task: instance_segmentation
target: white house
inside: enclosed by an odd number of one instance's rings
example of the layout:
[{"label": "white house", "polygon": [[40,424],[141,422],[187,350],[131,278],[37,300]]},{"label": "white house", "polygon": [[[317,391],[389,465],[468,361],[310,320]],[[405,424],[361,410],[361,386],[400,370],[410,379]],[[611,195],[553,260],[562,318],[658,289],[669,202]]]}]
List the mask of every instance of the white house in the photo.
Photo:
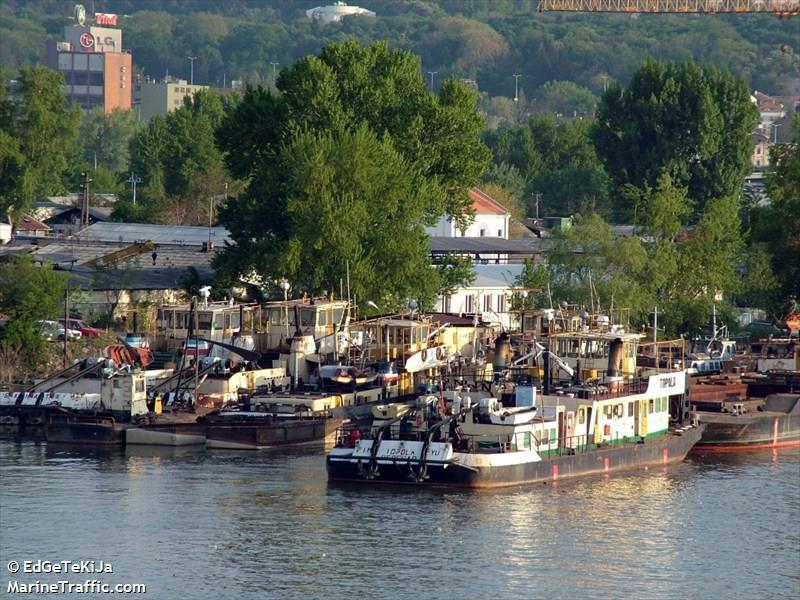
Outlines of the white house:
[{"label": "white house", "polygon": [[334,22],[338,22],[347,17],[354,16],[362,16],[375,17],[377,13],[357,6],[349,6],[344,2],[334,2],[333,5],[323,6],[313,8],[306,11],[307,17],[313,20],[318,20],[326,24]]},{"label": "white house", "polygon": [[474,221],[465,229],[460,231],[451,216],[443,216],[435,226],[427,228],[428,235],[432,237],[491,237],[508,239],[509,233],[510,214],[505,207],[478,188],[470,188],[469,194],[475,214]]},{"label": "white house", "polygon": [[474,281],[470,286],[457,290],[453,295],[439,298],[435,311],[439,312],[459,314],[479,314],[485,322],[498,323],[506,329],[510,329],[515,318],[514,314],[510,312],[511,306],[511,297],[517,287],[516,281],[523,271],[524,264],[476,264],[473,268],[476,276]]}]

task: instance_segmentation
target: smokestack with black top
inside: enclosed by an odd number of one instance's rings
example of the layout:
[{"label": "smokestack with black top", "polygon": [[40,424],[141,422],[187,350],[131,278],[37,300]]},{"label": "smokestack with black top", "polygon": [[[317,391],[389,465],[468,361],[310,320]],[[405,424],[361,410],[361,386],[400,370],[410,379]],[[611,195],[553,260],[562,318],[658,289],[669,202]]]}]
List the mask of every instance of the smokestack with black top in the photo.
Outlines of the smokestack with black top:
[{"label": "smokestack with black top", "polygon": [[608,370],[607,375],[610,377],[617,377],[621,376],[621,367],[623,346],[623,342],[619,337],[610,342],[609,349]]}]

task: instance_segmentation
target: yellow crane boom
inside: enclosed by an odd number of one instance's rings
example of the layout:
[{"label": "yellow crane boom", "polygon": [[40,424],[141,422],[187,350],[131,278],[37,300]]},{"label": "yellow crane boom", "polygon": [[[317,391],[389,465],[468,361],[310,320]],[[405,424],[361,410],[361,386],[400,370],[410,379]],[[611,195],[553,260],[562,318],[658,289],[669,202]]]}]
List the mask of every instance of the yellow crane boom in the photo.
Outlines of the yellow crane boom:
[{"label": "yellow crane boom", "polygon": [[156,244],[149,240],[136,243],[121,249],[94,259],[82,263],[83,266],[92,266],[96,267],[101,266],[114,266],[118,263],[129,258],[136,256],[148,251],[154,250],[157,248]]},{"label": "yellow crane boom", "polygon": [[771,13],[783,17],[791,16],[800,13],[800,0],[539,0],[538,11],[599,12],[651,13]]}]

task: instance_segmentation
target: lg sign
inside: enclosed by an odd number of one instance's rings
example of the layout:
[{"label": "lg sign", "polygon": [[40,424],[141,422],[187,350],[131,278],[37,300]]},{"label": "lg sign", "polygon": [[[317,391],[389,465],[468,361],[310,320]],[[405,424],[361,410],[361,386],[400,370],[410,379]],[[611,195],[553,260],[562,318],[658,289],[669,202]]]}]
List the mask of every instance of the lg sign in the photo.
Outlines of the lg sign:
[{"label": "lg sign", "polygon": [[88,32],[85,32],[80,35],[79,40],[80,45],[84,48],[92,48],[94,45],[94,38],[92,34]]}]

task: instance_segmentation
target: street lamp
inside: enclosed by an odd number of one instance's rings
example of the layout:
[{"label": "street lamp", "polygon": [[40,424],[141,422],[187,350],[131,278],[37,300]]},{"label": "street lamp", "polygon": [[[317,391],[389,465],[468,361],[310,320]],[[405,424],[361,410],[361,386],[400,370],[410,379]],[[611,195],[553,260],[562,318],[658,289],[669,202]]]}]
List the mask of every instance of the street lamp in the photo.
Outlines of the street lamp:
[{"label": "street lamp", "polygon": [[514,103],[518,102],[519,98],[518,91],[518,81],[521,76],[521,74],[514,74],[513,76],[515,79],[515,88]]},{"label": "street lamp", "polygon": [[136,188],[137,184],[142,182],[142,179],[131,172],[130,177],[125,181],[132,185],[132,198],[133,206],[136,206]]},{"label": "street lamp", "polygon": [[187,57],[190,62],[190,84],[193,85],[193,75],[194,69],[193,71],[194,61],[198,58],[195,56],[191,56]]},{"label": "street lamp", "polygon": [[271,66],[272,64],[273,75],[272,80],[273,78],[273,87],[276,87],[276,70],[277,66],[281,63],[275,62],[270,62]]},{"label": "street lamp", "polygon": [[283,278],[279,283],[279,287],[283,290],[284,296],[285,323],[286,329],[286,338],[288,341],[289,335],[288,305],[288,291],[290,290],[291,286],[287,279]]},{"label": "street lamp", "polygon": [[431,91],[433,91],[434,87],[434,76],[439,72],[435,71],[429,71],[427,72],[430,76],[430,83]]}]

